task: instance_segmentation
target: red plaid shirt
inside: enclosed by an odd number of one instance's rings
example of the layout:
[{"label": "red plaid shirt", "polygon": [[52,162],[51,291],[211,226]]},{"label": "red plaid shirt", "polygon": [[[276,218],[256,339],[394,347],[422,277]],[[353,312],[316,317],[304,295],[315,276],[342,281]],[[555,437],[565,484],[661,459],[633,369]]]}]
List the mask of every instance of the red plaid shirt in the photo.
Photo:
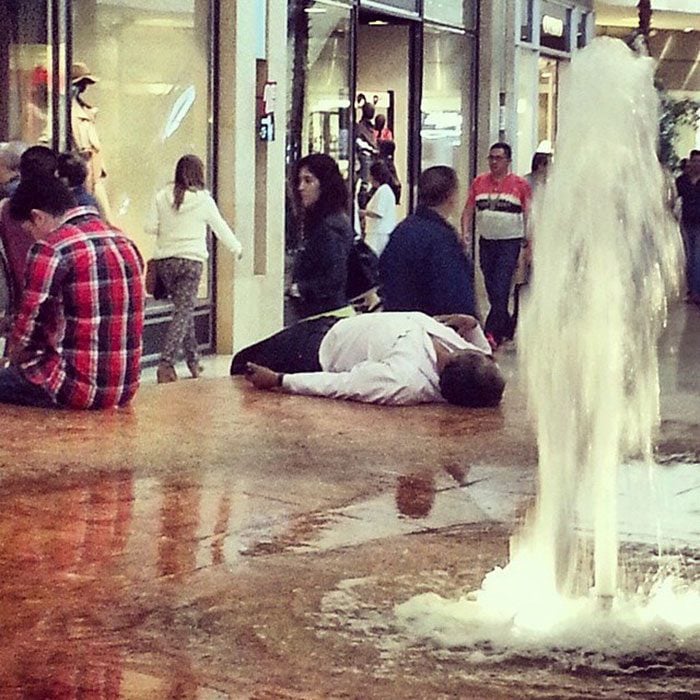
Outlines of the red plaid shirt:
[{"label": "red plaid shirt", "polygon": [[143,262],[136,245],[120,232],[109,228],[91,207],[80,207],[67,212],[61,225],[45,239],[35,243],[28,254],[25,286],[19,312],[12,331],[11,346],[21,359],[19,368],[27,380],[45,388],[58,405],[73,408],[104,408],[124,405],[133,397],[139,385],[144,309]]}]

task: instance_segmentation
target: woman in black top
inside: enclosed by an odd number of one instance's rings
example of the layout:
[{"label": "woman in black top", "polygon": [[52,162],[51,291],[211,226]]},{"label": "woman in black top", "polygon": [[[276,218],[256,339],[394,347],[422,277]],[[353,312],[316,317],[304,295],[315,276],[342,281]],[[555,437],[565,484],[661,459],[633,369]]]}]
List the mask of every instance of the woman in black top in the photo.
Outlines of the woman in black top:
[{"label": "woman in black top", "polygon": [[348,191],[337,164],[332,158],[324,154],[311,154],[301,159],[297,165],[296,192],[302,214],[303,240],[295,259],[293,280],[298,289],[297,310],[300,318],[335,311],[347,306],[348,258],[354,236],[354,232],[347,213]]}]

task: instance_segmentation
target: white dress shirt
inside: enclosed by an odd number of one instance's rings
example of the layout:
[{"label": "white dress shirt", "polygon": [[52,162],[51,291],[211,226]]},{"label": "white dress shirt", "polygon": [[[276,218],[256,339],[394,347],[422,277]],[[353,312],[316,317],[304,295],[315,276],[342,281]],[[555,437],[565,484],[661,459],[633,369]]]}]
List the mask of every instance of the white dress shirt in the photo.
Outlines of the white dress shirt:
[{"label": "white dress shirt", "polygon": [[491,355],[491,350],[479,325],[471,331],[469,341],[464,339],[452,329],[420,312],[387,312],[371,314],[362,314],[339,321],[326,333],[319,350],[319,359],[323,372],[284,374],[282,388],[291,393],[393,405],[407,405],[431,402],[445,402],[440,392],[436,352],[432,341],[433,337],[449,350],[475,350]]}]

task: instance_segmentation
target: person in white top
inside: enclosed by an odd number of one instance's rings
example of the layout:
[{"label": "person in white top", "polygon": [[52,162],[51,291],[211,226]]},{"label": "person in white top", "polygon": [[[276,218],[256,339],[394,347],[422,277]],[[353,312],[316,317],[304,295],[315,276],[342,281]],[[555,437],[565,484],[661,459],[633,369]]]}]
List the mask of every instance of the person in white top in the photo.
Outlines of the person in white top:
[{"label": "person in white top", "polygon": [[207,239],[207,227],[211,228],[218,239],[240,260],[242,253],[242,245],[221,215],[212,195],[205,189],[203,163],[196,155],[185,155],[177,162],[174,184],[163,188],[156,196],[151,218],[145,227],[148,232],[158,236],[153,258],[157,261],[157,272],[173,304],[173,317],[165,337],[157,373],[158,383],[176,381],[177,375],[174,366],[181,344],[184,350],[187,364],[193,377],[198,377],[202,370],[200,363],[194,324],[194,310],[197,293],[205,263],[208,258]]},{"label": "person in white top", "polygon": [[375,190],[368,203],[366,209],[360,212],[360,217],[365,219],[365,241],[379,257],[389,241],[389,236],[397,225],[396,210],[396,199],[392,186],[393,179],[390,170],[383,161],[379,160],[374,162],[370,168],[370,182]]},{"label": "person in white top", "polygon": [[443,401],[470,407],[495,406],[501,401],[505,380],[493,358],[490,346],[476,320],[471,316],[455,315],[433,318],[420,312],[384,312],[341,319],[325,317],[299,323],[237,353],[232,360],[231,375],[244,374],[253,385],[261,389],[279,388],[290,393],[392,405],[409,405]]}]

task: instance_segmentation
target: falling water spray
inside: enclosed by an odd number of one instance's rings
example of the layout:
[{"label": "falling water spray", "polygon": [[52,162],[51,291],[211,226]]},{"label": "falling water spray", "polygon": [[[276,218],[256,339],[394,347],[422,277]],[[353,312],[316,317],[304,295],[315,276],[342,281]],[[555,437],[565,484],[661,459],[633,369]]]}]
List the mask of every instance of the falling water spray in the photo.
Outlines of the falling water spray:
[{"label": "falling water spray", "polygon": [[542,648],[606,648],[605,655],[647,644],[653,651],[666,644],[682,648],[700,644],[700,594],[697,583],[660,572],[652,590],[626,589],[618,577],[618,471],[645,463],[653,475],[652,442],[659,418],[658,338],[666,322],[667,300],[678,292],[682,244],[678,228],[666,206],[664,173],[657,157],[658,103],[651,58],[637,56],[621,41],[600,37],[574,56],[562,86],[559,130],[554,161],[545,189],[536,196],[531,219],[534,245],[532,284],[518,331],[518,353],[536,428],[539,454],[537,499],[521,530],[512,538],[510,561],[486,575],[480,588],[452,601],[431,593],[418,595],[395,608],[397,617],[411,634],[432,639],[439,645],[522,652]]},{"label": "falling water spray", "polygon": [[[657,158],[658,102],[651,59],[635,55],[620,41],[601,37],[574,58],[562,92],[560,134],[551,176],[533,212],[534,261],[532,286],[519,337],[521,363],[536,424],[539,455],[539,489],[534,513],[512,554],[533,549],[553,588],[566,595],[578,590],[592,577],[597,595],[609,603],[617,590],[617,468],[629,456],[651,461],[653,433],[659,422],[657,341],[666,319],[666,299],[677,290],[680,243],[678,228],[666,206],[663,170]],[[577,509],[593,515],[593,562],[587,561],[586,547],[573,533]]]}]

